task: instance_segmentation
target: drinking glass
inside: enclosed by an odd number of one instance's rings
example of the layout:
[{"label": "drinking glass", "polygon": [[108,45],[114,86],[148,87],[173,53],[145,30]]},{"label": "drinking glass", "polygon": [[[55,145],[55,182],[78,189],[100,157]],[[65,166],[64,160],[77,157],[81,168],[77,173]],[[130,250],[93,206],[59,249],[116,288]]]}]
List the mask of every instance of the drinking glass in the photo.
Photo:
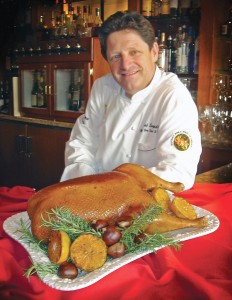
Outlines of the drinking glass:
[{"label": "drinking glass", "polygon": [[209,138],[210,143],[217,144],[219,141],[218,131],[218,127],[220,123],[221,114],[220,109],[220,105],[216,104],[209,106],[209,115],[210,131],[208,136]]},{"label": "drinking glass", "polygon": [[206,105],[205,107],[198,105],[198,119],[202,126],[202,130],[201,135],[202,141],[206,141],[207,139],[206,128],[207,124],[209,121],[209,106]]}]

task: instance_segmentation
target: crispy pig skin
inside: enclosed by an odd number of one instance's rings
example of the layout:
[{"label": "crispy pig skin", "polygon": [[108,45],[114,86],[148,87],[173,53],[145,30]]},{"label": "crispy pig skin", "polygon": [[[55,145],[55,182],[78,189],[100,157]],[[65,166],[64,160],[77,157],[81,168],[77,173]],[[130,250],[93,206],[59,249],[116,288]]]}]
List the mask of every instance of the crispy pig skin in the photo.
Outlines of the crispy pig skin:
[{"label": "crispy pig skin", "polygon": [[45,219],[48,212],[53,208],[60,207],[68,208],[74,214],[76,214],[88,221],[92,221],[98,219],[104,219],[111,223],[118,218],[134,208],[139,209],[137,208],[147,206],[153,201],[153,197],[147,192],[155,187],[166,188],[170,190],[178,192],[183,190],[184,186],[180,183],[171,183],[161,179],[144,168],[134,164],[125,164],[110,172],[101,174],[85,176],[58,183],[44,188],[33,195],[28,202],[28,214],[31,221],[31,227],[33,235],[40,240],[47,242],[49,237],[50,231],[47,227],[42,226],[42,215]]}]

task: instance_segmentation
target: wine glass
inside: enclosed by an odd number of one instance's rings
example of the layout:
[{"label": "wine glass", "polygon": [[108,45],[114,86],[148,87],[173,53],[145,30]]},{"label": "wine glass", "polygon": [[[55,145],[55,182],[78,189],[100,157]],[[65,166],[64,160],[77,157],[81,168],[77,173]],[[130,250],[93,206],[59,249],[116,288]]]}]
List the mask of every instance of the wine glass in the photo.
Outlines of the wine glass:
[{"label": "wine glass", "polygon": [[202,141],[206,141],[207,139],[206,130],[206,126],[209,121],[209,106],[205,105],[207,106],[204,107],[200,105],[198,105],[198,119],[202,126],[202,131],[201,133]]},{"label": "wine glass", "polygon": [[220,123],[221,114],[220,110],[220,106],[218,104],[214,104],[209,107],[209,121],[211,128],[209,135],[209,141],[214,144],[218,143],[218,126]]}]

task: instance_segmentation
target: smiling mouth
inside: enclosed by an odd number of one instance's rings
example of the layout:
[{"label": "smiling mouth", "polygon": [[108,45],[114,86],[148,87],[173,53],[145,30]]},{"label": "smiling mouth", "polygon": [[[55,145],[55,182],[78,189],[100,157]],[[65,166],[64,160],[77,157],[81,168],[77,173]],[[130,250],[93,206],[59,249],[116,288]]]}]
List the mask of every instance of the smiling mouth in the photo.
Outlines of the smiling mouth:
[{"label": "smiling mouth", "polygon": [[139,72],[139,70],[137,70],[135,71],[123,73],[121,73],[122,76],[127,77],[132,76]]}]

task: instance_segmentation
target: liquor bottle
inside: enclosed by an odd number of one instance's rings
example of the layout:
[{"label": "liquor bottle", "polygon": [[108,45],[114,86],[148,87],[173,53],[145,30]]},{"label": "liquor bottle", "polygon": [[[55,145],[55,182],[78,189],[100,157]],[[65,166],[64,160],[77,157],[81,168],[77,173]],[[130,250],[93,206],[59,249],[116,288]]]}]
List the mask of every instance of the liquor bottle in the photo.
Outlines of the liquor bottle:
[{"label": "liquor bottle", "polygon": [[166,52],[167,48],[166,50],[166,45],[165,38],[166,40],[165,32],[162,32],[161,35],[161,40],[159,46],[158,58],[157,62],[158,66],[161,70],[164,70],[165,68],[165,62]]},{"label": "liquor bottle", "polygon": [[89,15],[88,10],[89,12],[88,6],[84,5],[83,8],[83,32],[82,36],[91,37],[92,35],[92,26],[89,26]]},{"label": "liquor bottle", "polygon": [[194,56],[194,74],[198,74],[199,68],[199,52],[200,44],[199,33],[195,39],[195,43]]},{"label": "liquor bottle", "polygon": [[178,14],[178,0],[170,0],[170,14],[172,17],[176,17]]},{"label": "liquor bottle", "polygon": [[180,0],[180,12],[182,16],[185,16],[189,15],[191,6],[191,0]]},{"label": "liquor bottle", "polygon": [[60,38],[66,38],[68,35],[68,28],[66,22],[67,19],[66,16],[65,12],[62,12],[61,17],[61,21],[60,30],[59,35],[60,33]]},{"label": "liquor bottle", "polygon": [[83,27],[84,27],[84,21],[82,15],[82,11],[80,6],[77,6],[76,23],[76,31],[78,36],[81,36]]},{"label": "liquor bottle", "polygon": [[190,74],[194,74],[195,60],[195,33],[193,27],[190,26],[188,32],[188,42],[189,46],[188,57],[188,73]]},{"label": "liquor bottle", "polygon": [[160,15],[160,0],[152,0],[151,9],[151,15],[157,17]]},{"label": "liquor bottle", "polygon": [[169,35],[167,41],[166,57],[165,62],[165,71],[171,72],[175,73],[176,71],[176,51],[177,51],[175,47],[174,46],[174,42],[171,35]]},{"label": "liquor bottle", "polygon": [[36,71],[35,70],[33,76],[34,78],[33,83],[33,87],[31,93],[31,107],[38,107],[38,103],[37,99],[39,90],[38,77],[38,72]]},{"label": "liquor bottle", "polygon": [[221,35],[223,36],[230,37],[231,39],[232,35],[232,6],[231,4],[229,11],[229,15],[227,19],[221,26]]},{"label": "liquor bottle", "polygon": [[0,112],[4,107],[4,90],[3,83],[1,80],[0,85]]},{"label": "liquor bottle", "polygon": [[182,28],[182,33],[181,37],[177,43],[177,53],[176,66],[176,70],[177,74],[187,74],[188,72],[188,46],[186,29],[186,25],[183,25]]},{"label": "liquor bottle", "polygon": [[161,2],[160,11],[160,15],[163,16],[169,16],[170,14],[170,0],[162,0]]},{"label": "liquor bottle", "polygon": [[91,27],[92,29],[94,22],[92,12],[92,7],[90,4],[88,7],[88,27]]},{"label": "liquor bottle", "polygon": [[102,21],[100,14],[100,8],[96,8],[95,13],[95,17],[93,27],[93,36],[96,36],[94,37],[98,36],[99,29],[102,25],[103,22]]}]

